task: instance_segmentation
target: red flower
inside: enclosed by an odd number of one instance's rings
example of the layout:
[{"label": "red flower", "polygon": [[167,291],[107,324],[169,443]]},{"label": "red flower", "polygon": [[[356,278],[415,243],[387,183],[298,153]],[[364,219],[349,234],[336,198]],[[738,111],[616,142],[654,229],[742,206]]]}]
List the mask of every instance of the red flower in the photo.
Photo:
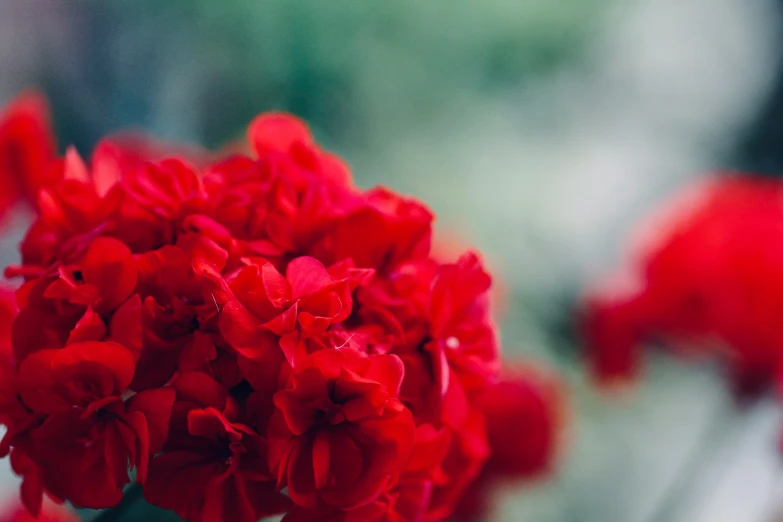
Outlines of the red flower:
[{"label": "red flower", "polygon": [[85,342],[72,344],[65,348],[41,350],[27,357],[19,366],[18,387],[21,402],[40,418],[40,424],[17,436],[23,438],[16,442],[40,467],[43,488],[59,498],[67,498],[76,505],[94,508],[111,507],[122,497],[122,487],[129,482],[127,465],[138,468],[137,481],[144,482],[150,455],[162,449],[168,429],[168,421],[173,400],[173,390],[161,389],[136,394],[126,402],[120,396],[130,383],[134,369],[133,354],[116,343]]},{"label": "red flower", "polygon": [[372,271],[354,269],[348,264],[334,266],[327,270],[318,260],[310,257],[300,257],[289,262],[285,278],[269,263],[251,264],[240,269],[228,278],[228,283],[236,298],[225,305],[221,318],[221,332],[232,347],[241,355],[252,360],[267,360],[282,349],[291,365],[303,357],[312,349],[333,347],[318,338],[329,337],[327,330],[346,320],[352,312],[352,290],[372,276]]},{"label": "red flower", "polygon": [[270,465],[277,475],[281,486],[286,486],[293,502],[311,510],[326,505],[348,510],[373,502],[386,488],[408,458],[413,443],[414,425],[410,412],[396,399],[404,368],[396,356],[363,356],[340,350],[322,350],[314,353],[296,365],[285,388],[275,394],[274,401],[276,408],[269,425]]},{"label": "red flower", "polygon": [[441,401],[452,384],[462,389],[461,393],[471,394],[494,380],[499,372],[499,347],[490,313],[488,295],[491,279],[483,269],[477,256],[471,253],[463,256],[456,263],[439,265],[431,261],[404,264],[390,274],[388,280],[374,280],[358,293],[359,306],[357,312],[365,324],[360,328],[371,335],[371,350],[382,353],[389,352],[399,355],[405,364],[406,376],[402,386],[401,399],[422,422],[440,423]]},{"label": "red flower", "polygon": [[414,444],[408,460],[403,469],[395,479],[391,481],[387,490],[370,503],[351,510],[345,511],[328,506],[322,507],[319,511],[296,507],[284,518],[285,522],[325,521],[334,522],[420,522],[424,519],[431,497],[435,477],[439,476],[440,466],[444,459],[449,447],[450,435],[447,430],[436,430],[430,425],[424,424],[417,427],[414,439]]},{"label": "red flower", "polygon": [[38,195],[39,209],[38,217],[29,230],[21,245],[22,266],[6,268],[6,276],[23,276],[28,279],[44,275],[57,262],[68,262],[82,255],[91,242],[101,234],[107,226],[106,219],[117,205],[116,196],[103,198],[98,194],[94,185],[88,181],[82,181],[68,177],[52,187],[42,190]]},{"label": "red flower", "polygon": [[19,292],[23,307],[13,326],[12,337],[16,362],[21,363],[31,354],[39,350],[50,348],[59,348],[74,342],[110,339],[121,343],[137,357],[141,347],[140,330],[140,303],[137,298],[131,298],[137,282],[137,272],[136,265],[129,250],[123,243],[111,238],[98,238],[91,244],[79,261],[67,266],[61,264],[57,275],[52,274],[26,283]]},{"label": "red flower", "polygon": [[563,422],[564,404],[559,383],[534,368],[526,367],[514,367],[506,372],[500,381],[484,389],[477,398],[476,407],[484,413],[488,439],[492,454],[485,467],[485,471],[506,479],[529,478],[541,475],[550,470],[558,450]]},{"label": "red flower", "polygon": [[495,378],[499,370],[499,350],[495,336],[495,328],[489,316],[488,292],[491,285],[491,278],[483,269],[477,256],[471,253],[463,256],[454,264],[443,265],[437,274],[433,284],[430,307],[431,335],[437,346],[431,349],[443,354],[463,386],[469,392],[484,386]]},{"label": "red flower", "polygon": [[150,479],[145,487],[145,497],[154,504],[172,510],[188,521],[219,522],[225,520],[252,522],[264,517],[282,512],[288,507],[287,499],[278,493],[267,465],[267,442],[255,429],[238,420],[235,404],[220,385],[202,373],[189,373],[176,381],[177,395],[172,422],[172,431],[163,454],[153,460],[150,467]]},{"label": "red flower", "polygon": [[638,344],[651,337],[661,338],[671,347],[687,355],[718,353],[726,356],[735,386],[743,390],[763,388],[780,366],[783,331],[776,326],[780,299],[783,294],[783,273],[779,269],[783,260],[783,228],[783,184],[776,180],[734,176],[712,178],[685,191],[646,224],[641,238],[644,242],[633,254],[622,274],[589,298],[584,322],[595,371],[603,379],[627,376],[635,371],[637,358],[634,353]]},{"label": "red flower", "polygon": [[[220,312],[217,301],[224,302],[226,290],[221,279],[216,280],[209,260],[221,265],[226,261],[223,255],[219,261],[201,251],[189,252],[182,248],[168,245],[157,250],[143,254],[138,259],[139,279],[138,292],[143,298],[142,316],[143,336],[142,350],[135,379],[132,386],[135,390],[164,385],[173,377],[176,371],[206,371],[230,387],[240,380],[236,366],[236,358],[224,347],[218,328]],[[215,251],[224,253],[218,246]]]},{"label": "red flower", "polygon": [[491,281],[475,255],[467,254],[453,264],[417,264],[403,265],[404,271],[390,273],[390,282],[372,283],[359,293],[359,315],[379,326],[371,331],[378,342],[373,346],[376,351],[390,351],[399,355],[405,366],[405,376],[399,397],[411,410],[418,423],[430,423],[451,433],[447,454],[439,472],[430,485],[432,495],[426,516],[427,520],[440,520],[448,517],[463,492],[478,475],[489,453],[481,412],[469,405],[478,392],[496,379],[498,368],[498,347],[493,325],[489,317],[488,291]]},{"label": "red flower", "polygon": [[57,181],[57,172],[48,166],[56,154],[56,144],[51,128],[48,104],[43,96],[34,91],[28,91],[11,101],[0,115],[0,178],[2,187],[0,199],[0,210],[4,212],[21,197],[34,204],[39,190]]}]

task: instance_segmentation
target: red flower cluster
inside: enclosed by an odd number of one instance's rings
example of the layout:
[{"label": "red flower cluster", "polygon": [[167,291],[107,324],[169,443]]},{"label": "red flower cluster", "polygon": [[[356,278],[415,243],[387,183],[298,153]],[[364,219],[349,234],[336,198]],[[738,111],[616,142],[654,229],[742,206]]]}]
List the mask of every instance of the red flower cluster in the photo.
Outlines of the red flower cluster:
[{"label": "red flower cluster", "polygon": [[[12,353],[3,367],[0,419],[9,428],[0,448],[23,478],[22,499],[30,511],[37,514],[44,493],[81,507],[106,508],[118,503],[134,469],[147,500],[192,521],[253,521],[267,515],[287,513],[285,521],[438,521],[448,517],[495,447],[515,453],[507,438],[497,445],[492,438],[497,407],[510,416],[515,405],[485,398],[499,371],[499,350],[488,298],[491,279],[472,252],[448,264],[430,254],[432,213],[422,204],[384,189],[358,190],[344,162],[316,146],[305,125],[288,115],[268,114],[257,117],[248,130],[253,156],[234,155],[196,167],[183,156],[146,162],[151,152],[132,152],[110,140],[99,144],[88,165],[74,150],[46,164],[52,177],[37,194],[38,215],[21,245],[22,263],[6,272],[25,281],[15,295],[20,310],[10,332]],[[521,451],[533,453],[513,462],[515,470],[539,466],[539,455],[549,453],[548,442],[526,436]]]},{"label": "red flower cluster", "polygon": [[727,361],[735,388],[742,392],[753,391],[767,384],[780,371],[783,360],[783,333],[779,320],[783,293],[783,183],[777,180],[729,175],[710,178],[684,191],[648,222],[638,236],[641,241],[624,268],[588,298],[584,326],[594,370],[601,380],[625,379],[634,375],[639,364],[638,345],[644,341],[657,340],[685,355],[720,355]]}]

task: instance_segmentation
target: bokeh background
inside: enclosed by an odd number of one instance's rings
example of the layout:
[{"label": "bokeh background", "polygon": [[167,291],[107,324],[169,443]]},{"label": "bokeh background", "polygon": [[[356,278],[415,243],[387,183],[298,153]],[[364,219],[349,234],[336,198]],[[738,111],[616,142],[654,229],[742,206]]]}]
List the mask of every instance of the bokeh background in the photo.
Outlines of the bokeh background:
[{"label": "bokeh background", "polygon": [[[59,139],[86,154],[102,134],[134,126],[163,139],[218,147],[238,137],[254,114],[269,109],[290,111],[310,122],[320,142],[348,159],[361,186],[383,184],[429,202],[438,215],[438,232],[483,251],[505,289],[504,346],[507,357],[537,360],[562,374],[570,391],[572,421],[554,478],[509,492],[494,518],[500,521],[585,522],[772,522],[783,502],[783,467],[779,466],[777,432],[783,419],[772,401],[763,398],[740,409],[724,390],[719,370],[654,356],[639,387],[620,401],[602,395],[586,377],[573,317],[584,287],[618,261],[629,226],[685,181],[720,166],[773,175],[783,172],[783,1],[777,0],[397,0],[386,2],[343,0],[137,0],[133,1],[1,0],[0,5],[0,101],[4,102],[27,86],[36,85],[50,97]],[[20,221],[0,252],[2,264],[11,262],[25,223]],[[14,480],[4,463],[0,497],[16,495]]]}]

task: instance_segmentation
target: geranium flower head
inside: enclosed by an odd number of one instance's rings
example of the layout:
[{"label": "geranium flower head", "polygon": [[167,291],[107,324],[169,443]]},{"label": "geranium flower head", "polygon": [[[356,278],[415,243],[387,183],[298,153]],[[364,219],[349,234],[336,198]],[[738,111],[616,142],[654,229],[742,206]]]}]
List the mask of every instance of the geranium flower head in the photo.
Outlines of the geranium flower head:
[{"label": "geranium flower head", "polygon": [[[133,469],[147,500],[191,522],[252,521],[285,513],[287,520],[312,520],[402,522],[446,520],[491,457],[493,424],[480,405],[482,394],[498,380],[500,350],[489,297],[492,280],[476,252],[446,263],[431,252],[433,215],[424,204],[381,187],[364,191],[354,185],[347,164],[318,145],[302,120],[273,112],[255,118],[248,129],[249,153],[214,155],[162,147],[146,139],[107,138],[85,160],[72,148],[35,174],[54,173],[36,192],[37,215],[21,245],[22,262],[5,273],[21,281],[3,331],[8,333],[0,394],[0,419],[8,428],[0,449],[23,479],[20,496],[30,512],[39,512],[45,495],[80,507],[105,508],[118,504]],[[541,440],[531,437],[524,448],[537,455]]]}]

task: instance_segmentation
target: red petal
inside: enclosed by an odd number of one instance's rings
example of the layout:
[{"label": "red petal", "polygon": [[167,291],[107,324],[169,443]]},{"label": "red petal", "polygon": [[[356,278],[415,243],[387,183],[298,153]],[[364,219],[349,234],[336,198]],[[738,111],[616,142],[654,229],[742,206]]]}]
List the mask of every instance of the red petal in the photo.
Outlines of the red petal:
[{"label": "red petal", "polygon": [[[265,321],[280,313],[282,306],[290,301],[290,289],[286,280],[270,263],[264,262],[260,265],[252,264],[241,269],[229,278],[229,285],[238,300],[256,316]],[[263,293],[259,290],[263,288]]]},{"label": "red petal", "polygon": [[177,400],[187,400],[195,402],[206,407],[212,407],[222,412],[226,406],[226,401],[227,393],[222,386],[208,375],[201,372],[191,372],[180,376],[174,383],[177,393]]},{"label": "red petal", "polygon": [[288,152],[292,145],[297,142],[308,144],[312,142],[312,138],[306,124],[292,115],[281,113],[267,113],[259,116],[252,121],[248,129],[248,141],[260,157],[270,152]]},{"label": "red petal", "polygon": [[327,152],[321,152],[319,155],[320,163],[324,178],[339,185],[351,186],[352,182],[352,176],[350,168],[347,163],[338,156]]},{"label": "red petal", "polygon": [[89,172],[83,160],[76,149],[72,146],[69,146],[66,152],[64,164],[64,177],[68,179],[73,179],[82,182],[89,182],[90,179]]},{"label": "red petal", "polygon": [[290,286],[286,279],[270,264],[266,264],[261,267],[261,276],[263,283],[264,289],[269,300],[274,306],[279,307],[283,306],[292,299]]},{"label": "red petal", "polygon": [[416,427],[415,440],[414,446],[410,457],[406,467],[406,471],[420,471],[434,469],[442,463],[449,448],[450,440],[450,433],[446,428],[436,429],[431,424],[423,424]]},{"label": "red petal", "polygon": [[312,468],[313,463],[312,458],[312,443],[304,442],[293,447],[293,451],[289,457],[286,468],[287,485],[290,497],[297,504],[306,508],[315,509],[318,504],[318,496],[314,480]]},{"label": "red petal", "polygon": [[378,355],[369,357],[369,365],[363,376],[369,380],[374,380],[386,387],[388,391],[389,396],[396,398],[399,394],[400,389],[404,375],[404,365],[401,359],[395,355]]},{"label": "red petal", "polygon": [[162,450],[167,437],[172,408],[176,395],[174,388],[161,388],[141,391],[129,399],[126,407],[128,412],[140,412],[146,417],[149,433],[149,451],[152,456]]},{"label": "red petal", "polygon": [[104,196],[109,190],[113,186],[120,181],[122,169],[128,167],[124,163],[121,148],[108,139],[103,139],[94,148],[91,159],[92,173],[92,178],[97,191],[99,195]]},{"label": "red petal", "polygon": [[136,467],[137,471],[136,479],[138,483],[142,484],[146,481],[149,462],[152,453],[150,449],[150,443],[151,431],[147,417],[142,412],[131,412],[123,417],[123,419],[135,434],[133,446],[128,446],[136,454],[131,456],[130,465]]},{"label": "red petal", "polygon": [[334,284],[334,280],[321,262],[312,257],[304,256],[292,260],[289,264],[286,273],[286,278],[291,285],[292,293],[292,298],[295,299],[315,293]]},{"label": "red petal", "polygon": [[138,272],[130,249],[121,241],[107,237],[98,237],[90,246],[82,262],[82,272],[85,283],[94,285],[100,290],[101,298],[100,309],[107,312],[113,310],[128,298],[136,287]]},{"label": "red petal", "polygon": [[234,429],[229,421],[216,408],[208,408],[204,409],[195,409],[188,412],[187,420],[188,430],[191,436],[212,439],[218,442],[222,442],[228,440],[237,440],[241,438],[241,434]]},{"label": "red petal", "polygon": [[30,201],[34,201],[40,189],[49,186],[57,181],[57,172],[47,167],[56,155],[56,145],[50,119],[48,103],[43,95],[35,91],[27,91],[8,104],[0,118],[0,177],[3,181],[2,200],[18,195],[21,190]]},{"label": "red petal", "polygon": [[229,255],[227,251],[210,238],[199,235],[191,235],[187,236],[181,236],[178,245],[191,256],[195,263],[199,265],[206,264],[214,270],[220,272],[225,268]]},{"label": "red petal", "polygon": [[292,307],[277,316],[265,324],[264,327],[277,335],[282,336],[294,332],[296,325],[298,310],[298,306],[295,302]]},{"label": "red petal", "polygon": [[70,332],[67,343],[71,344],[84,341],[99,341],[103,340],[107,330],[105,325],[99,315],[94,312],[91,308],[88,308],[82,317]]},{"label": "red petal", "polygon": [[[320,431],[316,436],[313,446],[313,468],[315,484],[316,488],[320,489],[328,486],[330,479],[330,442],[328,432],[324,431]],[[339,467],[341,464],[336,463]]]},{"label": "red petal", "polygon": [[250,359],[261,360],[269,358],[270,354],[280,350],[277,337],[263,326],[260,322],[247,308],[237,301],[231,301],[224,306],[220,319],[220,330],[227,342],[240,354]]},{"label": "red petal", "polygon": [[109,335],[112,340],[122,345],[132,352],[137,362],[141,354],[143,329],[142,322],[142,310],[141,299],[137,293],[120,306],[114,313],[109,323]]}]

